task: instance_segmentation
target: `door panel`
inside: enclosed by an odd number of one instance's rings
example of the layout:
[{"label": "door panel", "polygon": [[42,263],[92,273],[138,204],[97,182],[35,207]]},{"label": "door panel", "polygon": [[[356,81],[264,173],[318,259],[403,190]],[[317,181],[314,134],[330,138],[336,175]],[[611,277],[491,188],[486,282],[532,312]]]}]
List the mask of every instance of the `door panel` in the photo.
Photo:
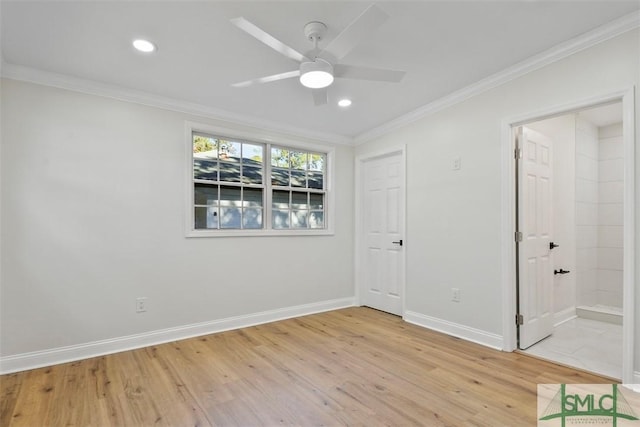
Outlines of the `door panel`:
[{"label": "door panel", "polygon": [[404,167],[402,154],[398,153],[362,162],[363,190],[363,235],[366,255],[363,260],[362,267],[361,300],[362,304],[398,315],[402,315],[402,293],[404,277],[404,247],[396,242],[401,242],[404,225]]},{"label": "door panel", "polygon": [[366,265],[370,267],[366,269],[366,281],[368,284],[370,292],[380,293],[380,274],[379,270],[381,254],[381,249],[373,247],[369,247],[367,250],[367,255]]},{"label": "door panel", "polygon": [[399,298],[400,296],[399,278],[398,277],[400,273],[400,264],[401,266],[399,251],[389,251],[387,256],[388,256],[389,277],[388,278],[388,295]]},{"label": "door panel", "polygon": [[523,127],[518,129],[518,140],[523,152],[519,161],[518,194],[518,222],[523,238],[518,244],[519,282],[518,280],[519,309],[523,319],[523,324],[519,326],[519,348],[524,349],[550,335],[553,331],[553,265],[549,246],[553,232],[552,213],[552,148],[551,141],[543,135],[530,129]]}]

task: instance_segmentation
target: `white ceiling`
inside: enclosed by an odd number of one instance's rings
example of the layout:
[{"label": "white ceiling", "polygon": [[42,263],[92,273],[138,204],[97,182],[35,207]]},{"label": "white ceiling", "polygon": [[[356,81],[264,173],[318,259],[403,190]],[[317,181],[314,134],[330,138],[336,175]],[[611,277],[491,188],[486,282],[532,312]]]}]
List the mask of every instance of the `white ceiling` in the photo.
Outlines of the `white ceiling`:
[{"label": "white ceiling", "polygon": [[614,124],[621,123],[623,120],[623,106],[621,102],[618,102],[609,104],[585,110],[579,112],[579,114],[598,127],[602,127]]},{"label": "white ceiling", "polygon": [[[297,69],[297,63],[282,56],[241,31],[230,23],[231,18],[243,16],[303,54],[312,48],[301,32],[307,22],[318,19],[328,25],[327,43],[338,34],[371,3],[360,1],[211,1],[207,2],[177,1],[44,2],[3,0],[0,4],[2,53],[5,64],[24,66],[192,103],[244,117],[308,131],[352,138],[586,32],[640,9],[638,0],[486,1],[382,1],[376,4],[391,17],[373,34],[351,51],[341,62],[355,65],[406,70],[407,74],[400,84],[338,79],[329,89],[329,105],[314,107],[310,92],[294,79],[245,88],[231,88],[230,83]],[[148,38],[158,45],[158,52],[143,56],[132,49],[131,40],[137,37]],[[336,101],[341,97],[352,97],[353,105],[347,109],[338,108]]]}]

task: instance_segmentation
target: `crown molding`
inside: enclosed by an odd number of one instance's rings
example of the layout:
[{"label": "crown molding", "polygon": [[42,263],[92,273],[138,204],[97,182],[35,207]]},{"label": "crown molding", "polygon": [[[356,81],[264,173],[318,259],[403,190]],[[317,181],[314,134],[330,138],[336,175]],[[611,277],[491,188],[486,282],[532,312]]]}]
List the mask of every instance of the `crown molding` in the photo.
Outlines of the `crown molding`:
[{"label": "crown molding", "polygon": [[59,88],[143,105],[198,116],[225,121],[236,125],[249,126],[265,130],[337,145],[353,145],[353,139],[343,135],[313,131],[267,120],[231,112],[192,102],[157,95],[142,91],[52,72],[10,63],[2,61],[0,69],[3,78]]},{"label": "crown molding", "polygon": [[640,27],[640,10],[622,17],[556,46],[544,52],[529,58],[477,82],[434,101],[384,124],[354,137],[354,144],[358,145],[368,142],[456,104],[513,80],[545,66],[622,34]]}]

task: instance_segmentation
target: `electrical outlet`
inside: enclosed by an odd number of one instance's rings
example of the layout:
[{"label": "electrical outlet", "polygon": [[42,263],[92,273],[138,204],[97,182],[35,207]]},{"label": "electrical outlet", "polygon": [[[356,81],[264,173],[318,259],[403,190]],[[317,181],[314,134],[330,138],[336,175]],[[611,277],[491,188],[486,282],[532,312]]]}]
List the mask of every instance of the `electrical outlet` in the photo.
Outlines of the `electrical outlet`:
[{"label": "electrical outlet", "polygon": [[460,289],[458,288],[452,288],[452,299],[450,299],[454,302],[460,302]]},{"label": "electrical outlet", "polygon": [[453,159],[452,164],[452,169],[455,170],[460,170],[461,168],[461,157],[457,157]]},{"label": "electrical outlet", "polygon": [[148,311],[147,310],[147,297],[138,297],[140,298],[136,298],[135,303],[136,301],[136,313],[140,313]]}]

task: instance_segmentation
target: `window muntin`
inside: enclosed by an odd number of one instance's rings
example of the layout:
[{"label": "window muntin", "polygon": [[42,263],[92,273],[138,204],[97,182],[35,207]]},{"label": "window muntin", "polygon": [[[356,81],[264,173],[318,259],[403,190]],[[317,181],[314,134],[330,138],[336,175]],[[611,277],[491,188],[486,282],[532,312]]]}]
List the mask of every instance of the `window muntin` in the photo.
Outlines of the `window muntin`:
[{"label": "window muntin", "polygon": [[327,166],[327,153],[225,138],[192,131],[193,158],[193,217],[192,226],[194,231],[232,230],[291,230],[295,231],[314,230],[319,231],[326,230]]}]

